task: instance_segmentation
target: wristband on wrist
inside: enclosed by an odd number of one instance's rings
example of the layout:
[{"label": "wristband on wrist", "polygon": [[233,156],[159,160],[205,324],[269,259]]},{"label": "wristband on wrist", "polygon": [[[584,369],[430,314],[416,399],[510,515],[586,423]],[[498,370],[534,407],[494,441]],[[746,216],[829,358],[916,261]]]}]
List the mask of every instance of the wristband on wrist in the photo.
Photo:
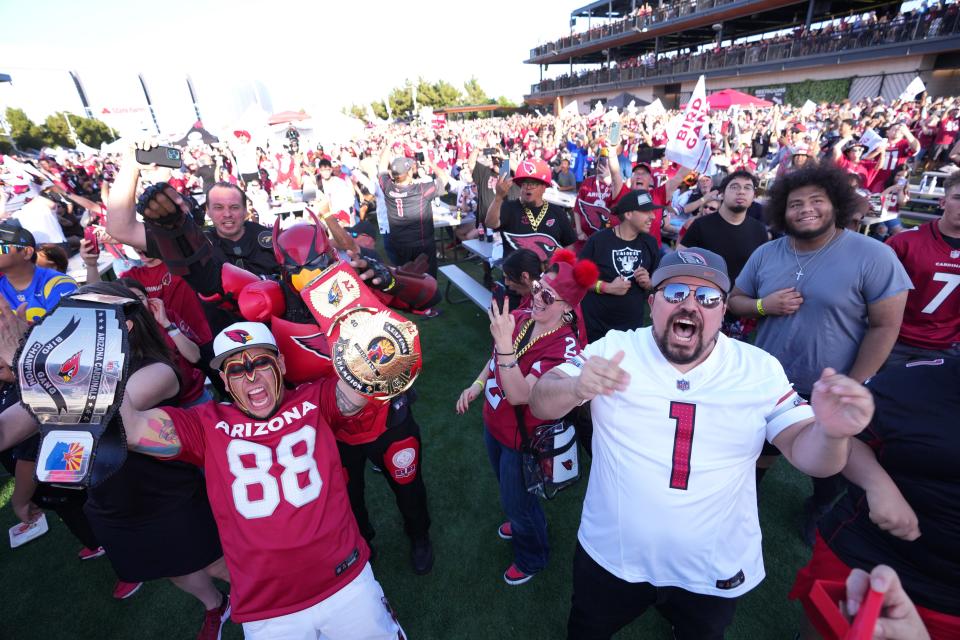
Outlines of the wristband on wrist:
[{"label": "wristband on wrist", "polygon": [[762,317],[767,315],[762,303],[762,298],[758,298],[756,301],[756,308],[760,316],[762,316]]},{"label": "wristband on wrist", "polygon": [[501,356],[507,356],[514,355],[516,351],[504,352],[495,351],[496,355]]},{"label": "wristband on wrist", "polygon": [[602,293],[602,286],[603,282],[602,280],[598,280],[595,285],[595,291],[598,295]]},{"label": "wristband on wrist", "polygon": [[164,325],[164,329],[168,334],[169,332],[178,330],[178,328],[175,324],[171,323],[170,323],[165,326]]},{"label": "wristband on wrist", "polygon": [[482,382],[480,379],[477,379],[471,384],[475,384],[478,385],[482,390],[484,386],[483,380]]},{"label": "wristband on wrist", "polygon": [[168,331],[167,332],[168,336],[172,338],[173,338],[181,334],[180,330],[175,328],[175,329]]}]

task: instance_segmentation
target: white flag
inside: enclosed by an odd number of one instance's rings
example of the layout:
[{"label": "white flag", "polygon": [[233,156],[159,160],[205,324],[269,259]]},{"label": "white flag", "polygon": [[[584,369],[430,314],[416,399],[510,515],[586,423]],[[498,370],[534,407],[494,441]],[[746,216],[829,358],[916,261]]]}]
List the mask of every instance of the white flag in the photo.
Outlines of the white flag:
[{"label": "white flag", "polygon": [[645,114],[662,115],[666,113],[665,109],[660,98],[657,98],[654,102],[645,107],[644,110]]},{"label": "white flag", "polygon": [[579,114],[579,109],[577,100],[573,100],[565,106],[563,108],[561,111],[561,115],[575,115]]},{"label": "white flag", "polygon": [[616,106],[614,106],[604,115],[602,119],[604,123],[608,125],[616,121],[619,121],[620,117],[618,110]]},{"label": "white flag", "polygon": [[669,130],[670,137],[666,147],[665,158],[699,173],[708,173],[712,159],[712,151],[709,139],[709,115],[705,92],[705,77],[701,75],[683,114],[673,122]]},{"label": "white flag", "polygon": [[911,81],[900,96],[898,100],[905,101],[913,101],[918,94],[925,91],[925,86],[919,76],[917,76]]},{"label": "white flag", "polygon": [[636,114],[638,110],[635,103],[635,100],[631,100],[629,104],[627,105],[626,110],[627,113],[632,116]]},{"label": "white flag", "polygon": [[801,108],[800,112],[802,116],[806,117],[813,114],[816,110],[816,103],[808,99]]}]

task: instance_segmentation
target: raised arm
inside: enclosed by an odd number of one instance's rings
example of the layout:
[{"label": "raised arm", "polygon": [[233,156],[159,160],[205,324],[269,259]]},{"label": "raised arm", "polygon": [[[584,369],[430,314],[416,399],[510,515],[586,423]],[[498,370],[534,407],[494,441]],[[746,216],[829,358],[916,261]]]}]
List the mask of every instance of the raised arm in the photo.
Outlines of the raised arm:
[{"label": "raised arm", "polygon": [[852,437],[858,434],[869,424],[874,412],[873,397],[867,389],[851,378],[837,373],[832,368],[826,368],[813,387],[812,404],[815,417],[791,425],[775,437],[772,442],[796,468],[813,477],[827,477],[840,472],[846,466],[850,456]]},{"label": "raised arm", "polygon": [[144,224],[136,219],[136,191],[142,166],[136,161],[135,155],[137,147],[131,147],[127,152],[111,189],[107,205],[108,213],[106,223],[107,233],[119,242],[127,244],[141,250],[146,249],[146,236]]},{"label": "raised arm", "polygon": [[500,227],[501,223],[501,206],[506,199],[510,189],[513,184],[513,179],[508,176],[501,176],[496,185],[495,196],[488,208],[484,222],[486,227],[492,229],[496,229]]},{"label": "raised arm", "polygon": [[180,452],[181,444],[169,414],[161,409],[148,408],[157,404],[158,399],[171,398],[180,387],[174,372],[167,364],[155,363],[141,369],[132,375],[128,381],[124,397],[120,407],[120,412],[128,445],[130,450],[157,457],[164,458],[176,456]]}]

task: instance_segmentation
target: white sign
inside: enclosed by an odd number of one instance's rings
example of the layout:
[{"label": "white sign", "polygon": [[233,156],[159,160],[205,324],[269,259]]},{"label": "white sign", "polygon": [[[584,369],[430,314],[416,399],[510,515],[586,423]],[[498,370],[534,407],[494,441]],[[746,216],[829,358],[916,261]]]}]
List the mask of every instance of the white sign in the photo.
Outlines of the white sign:
[{"label": "white sign", "polygon": [[867,153],[871,153],[875,149],[885,140],[871,128],[867,128],[860,136],[859,142],[867,146]]},{"label": "white sign", "polygon": [[802,116],[806,117],[812,115],[816,110],[816,103],[808,99],[801,108],[800,112]]},{"label": "white sign", "polygon": [[671,125],[670,138],[666,146],[665,158],[699,173],[708,173],[711,165],[712,151],[709,139],[709,115],[705,92],[705,77],[701,75],[683,114]]},{"label": "white sign", "polygon": [[898,100],[905,101],[913,101],[919,93],[926,91],[925,85],[918,75],[911,81],[900,96]]},{"label": "white sign", "polygon": [[635,103],[635,100],[631,100],[629,104],[627,105],[626,110],[627,113],[632,116],[636,114],[638,110]]},{"label": "white sign", "polygon": [[560,111],[561,115],[577,115],[579,112],[578,100],[573,100]]}]

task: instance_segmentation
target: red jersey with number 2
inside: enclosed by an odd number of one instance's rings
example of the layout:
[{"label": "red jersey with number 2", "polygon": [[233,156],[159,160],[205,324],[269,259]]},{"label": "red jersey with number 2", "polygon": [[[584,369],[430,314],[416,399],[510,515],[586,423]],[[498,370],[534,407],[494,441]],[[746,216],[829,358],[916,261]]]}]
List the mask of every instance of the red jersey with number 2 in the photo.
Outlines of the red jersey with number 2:
[{"label": "red jersey with number 2", "polygon": [[899,339],[906,344],[928,349],[943,350],[960,341],[960,249],[954,249],[945,241],[935,221],[924,224],[915,230],[904,232],[893,236],[888,243],[900,259],[914,286],[909,292],[900,331]]},{"label": "red jersey with number 2", "polygon": [[278,411],[268,420],[255,420],[228,403],[209,402],[190,409],[164,408],[173,421],[183,448],[177,458],[204,467],[209,499],[218,527],[231,580],[233,619],[238,622],[261,620],[304,610],[334,594],[360,573],[369,558],[369,550],[360,534],[350,508],[342,466],[330,424],[367,420],[367,410],[348,419],[341,416],[334,397],[337,378],[332,376],[287,392]]},{"label": "red jersey with number 2", "polygon": [[[498,442],[515,449],[519,449],[522,443],[518,429],[515,408],[506,400],[500,379],[501,372],[506,371],[495,366],[495,357],[492,355],[488,368],[489,375],[484,390],[483,420],[486,427]],[[564,325],[560,330],[536,340],[520,357],[518,366],[524,378],[531,374],[537,378],[556,366],[573,359],[580,351],[578,343],[570,325]],[[536,427],[553,421],[537,419],[530,411],[527,405],[523,407],[526,430],[529,436]],[[516,321],[514,340],[530,316],[530,309],[519,309],[511,312]]]}]

